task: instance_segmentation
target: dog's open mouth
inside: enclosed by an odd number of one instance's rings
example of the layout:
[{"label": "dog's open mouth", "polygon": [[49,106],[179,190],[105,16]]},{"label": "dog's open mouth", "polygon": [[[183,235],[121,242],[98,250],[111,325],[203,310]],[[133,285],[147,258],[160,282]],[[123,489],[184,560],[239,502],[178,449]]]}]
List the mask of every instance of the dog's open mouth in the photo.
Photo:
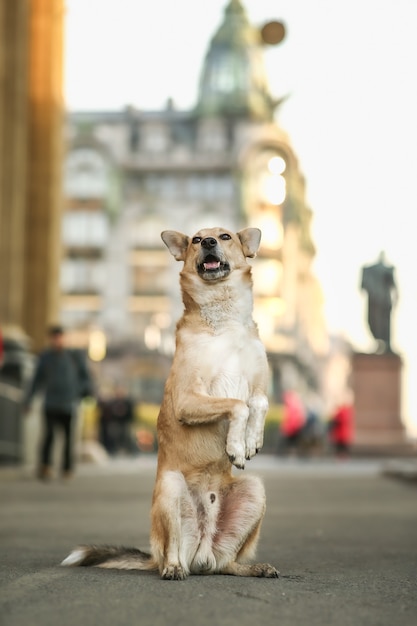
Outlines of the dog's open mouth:
[{"label": "dog's open mouth", "polygon": [[203,279],[207,280],[211,280],[226,277],[230,272],[230,266],[228,263],[221,260],[216,256],[212,254],[208,254],[204,260],[197,265],[197,269],[198,273]]}]

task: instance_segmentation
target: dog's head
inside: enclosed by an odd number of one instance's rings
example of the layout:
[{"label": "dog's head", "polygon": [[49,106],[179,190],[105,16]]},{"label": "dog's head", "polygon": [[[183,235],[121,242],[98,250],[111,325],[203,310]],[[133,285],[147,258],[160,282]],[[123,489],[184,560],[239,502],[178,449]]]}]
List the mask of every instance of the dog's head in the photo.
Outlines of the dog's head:
[{"label": "dog's head", "polygon": [[261,232],[258,228],[247,228],[235,234],[226,229],[218,227],[209,229],[203,229],[197,232],[192,238],[176,231],[163,231],[161,235],[162,239],[175,259],[184,262],[184,270],[196,273],[204,281],[220,281],[226,279],[232,271],[238,268],[247,267],[246,257],[254,257],[259,247]]}]

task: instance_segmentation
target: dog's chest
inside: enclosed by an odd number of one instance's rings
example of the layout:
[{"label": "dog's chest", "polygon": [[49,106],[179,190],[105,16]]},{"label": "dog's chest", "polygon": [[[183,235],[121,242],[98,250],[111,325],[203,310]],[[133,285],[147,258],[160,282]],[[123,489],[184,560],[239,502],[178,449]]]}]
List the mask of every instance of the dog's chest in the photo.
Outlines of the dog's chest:
[{"label": "dog's chest", "polygon": [[209,394],[224,397],[233,397],[246,400],[250,394],[254,379],[258,376],[264,366],[265,354],[263,346],[260,341],[251,332],[244,328],[239,327],[229,331],[214,335],[200,337],[198,349],[198,365],[199,373]]}]

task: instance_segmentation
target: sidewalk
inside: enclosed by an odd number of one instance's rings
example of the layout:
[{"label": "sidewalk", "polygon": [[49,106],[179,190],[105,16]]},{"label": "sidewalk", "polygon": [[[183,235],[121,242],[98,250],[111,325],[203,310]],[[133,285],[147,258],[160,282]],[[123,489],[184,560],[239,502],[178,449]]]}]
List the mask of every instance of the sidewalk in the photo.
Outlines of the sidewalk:
[{"label": "sidewalk", "polygon": [[35,481],[28,472],[0,472],[0,495],[2,506],[0,521],[0,548],[3,555],[0,576],[0,622],[6,626],[71,626],[75,624],[109,626],[161,626],[181,624],[187,626],[251,625],[265,622],[288,626],[393,626],[415,626],[417,611],[417,496],[414,482],[398,480],[385,476],[385,462],[360,460],[345,462],[284,460],[260,455],[245,469],[263,476],[267,492],[267,509],[258,550],[259,561],[269,561],[281,571],[280,579],[237,578],[226,576],[191,577],[184,581],[161,581],[156,574],[81,568],[61,568],[59,564],[73,546],[81,542],[120,544],[148,547],[150,505],[156,458],[146,455],[132,461],[121,459],[102,466],[80,464],[76,477],[69,484],[56,481],[46,484]]}]

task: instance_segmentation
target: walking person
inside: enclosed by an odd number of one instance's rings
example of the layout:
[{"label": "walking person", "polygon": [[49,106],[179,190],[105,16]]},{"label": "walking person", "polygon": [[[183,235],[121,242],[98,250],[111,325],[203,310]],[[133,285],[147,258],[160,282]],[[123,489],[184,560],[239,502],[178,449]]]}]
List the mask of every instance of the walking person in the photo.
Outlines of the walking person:
[{"label": "walking person", "polygon": [[61,326],[55,325],[48,329],[49,346],[39,355],[33,376],[28,389],[25,400],[25,408],[29,408],[32,398],[39,392],[44,392],[43,411],[43,438],[41,443],[38,476],[42,480],[49,480],[52,475],[52,454],[55,434],[57,430],[62,430],[64,437],[64,444],[61,468],[62,478],[70,478],[74,468],[73,441],[73,432],[77,405],[81,398],[92,394],[92,383],[85,359],[79,351],[71,350],[66,347],[64,331]]},{"label": "walking person", "polygon": [[134,404],[126,389],[123,385],[116,385],[114,396],[110,401],[110,410],[113,424],[116,429],[116,449],[132,455],[138,454],[139,448],[132,435],[132,427],[134,420]]},{"label": "walking person", "polygon": [[283,395],[283,418],[280,427],[281,434],[283,438],[286,453],[292,456],[297,452],[300,443],[303,430],[306,420],[306,413],[302,402],[298,394],[293,390],[286,390]]},{"label": "walking person", "polygon": [[331,417],[328,428],[330,441],[333,447],[334,452],[337,458],[344,459],[348,458],[349,455],[353,437],[353,427],[354,413],[353,406],[351,402],[346,401],[337,406]]},{"label": "walking person", "polygon": [[117,438],[116,427],[114,423],[111,399],[108,389],[102,389],[97,400],[98,424],[98,438],[100,443],[109,455],[114,455],[117,447]]}]

